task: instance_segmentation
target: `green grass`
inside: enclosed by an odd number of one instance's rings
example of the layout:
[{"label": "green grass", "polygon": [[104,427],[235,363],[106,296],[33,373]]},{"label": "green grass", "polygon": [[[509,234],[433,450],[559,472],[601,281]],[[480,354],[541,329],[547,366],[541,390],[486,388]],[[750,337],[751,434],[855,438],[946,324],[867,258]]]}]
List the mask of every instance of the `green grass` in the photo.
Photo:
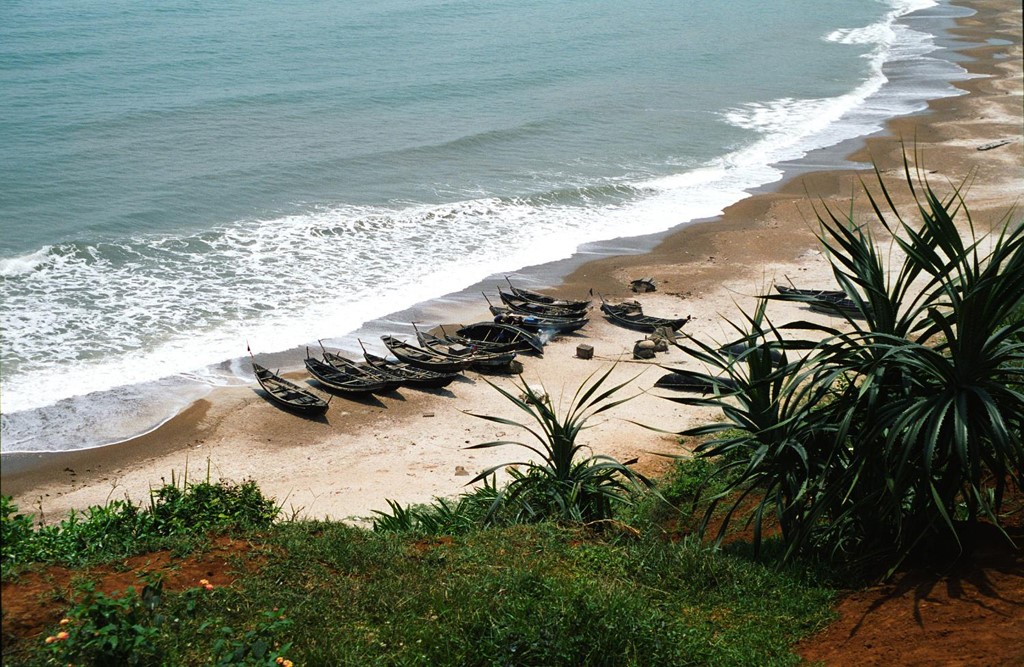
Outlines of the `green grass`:
[{"label": "green grass", "polygon": [[[788,646],[795,636],[821,624],[829,592],[803,583],[798,574],[775,572],[760,564],[703,550],[690,544],[669,544],[654,540],[605,541],[581,531],[546,524],[480,531],[452,542],[420,544],[410,537],[371,534],[335,525],[293,524],[281,527],[273,537],[287,555],[246,581],[246,594],[289,607],[296,624],[295,655],[309,664],[419,665],[571,665],[792,664]],[[311,584],[298,591],[283,591],[275,582],[295,575],[298,569]]]},{"label": "green grass", "polygon": [[[736,554],[714,551],[690,541],[668,542],[653,530],[629,537],[546,523],[474,530],[444,539],[413,532],[376,532],[332,522],[290,521],[257,528],[230,524],[231,533],[251,543],[252,552],[237,557],[231,586],[169,591],[147,586],[148,596],[133,593],[118,601],[89,592],[88,575],[79,576],[77,602],[64,614],[73,620],[34,639],[5,640],[4,665],[83,664],[104,664],[113,648],[74,628],[104,625],[103,639],[116,638],[119,646],[129,645],[135,664],[271,664],[280,652],[299,665],[788,665],[800,662],[789,650],[795,641],[827,623],[832,592],[815,573],[798,564],[780,568]],[[200,544],[181,521],[178,533],[164,537],[164,547],[178,543],[182,553]],[[74,631],[64,643],[42,641],[63,628]],[[260,567],[246,566],[247,559],[259,556]],[[13,526],[13,513],[7,513],[4,531]],[[19,568],[38,567],[21,558]]]},{"label": "green grass", "polygon": [[21,564],[34,562],[81,566],[165,547],[191,550],[197,541],[203,541],[208,530],[248,530],[268,527],[279,514],[279,507],[264,496],[253,481],[238,484],[202,482],[177,485],[172,476],[172,482],[154,490],[148,507],[140,507],[126,501],[111,501],[107,505],[91,507],[82,512],[74,512],[57,524],[33,527],[34,517],[20,513],[7,496],[0,499],[0,513],[2,517],[2,549],[0,559],[4,579]]}]

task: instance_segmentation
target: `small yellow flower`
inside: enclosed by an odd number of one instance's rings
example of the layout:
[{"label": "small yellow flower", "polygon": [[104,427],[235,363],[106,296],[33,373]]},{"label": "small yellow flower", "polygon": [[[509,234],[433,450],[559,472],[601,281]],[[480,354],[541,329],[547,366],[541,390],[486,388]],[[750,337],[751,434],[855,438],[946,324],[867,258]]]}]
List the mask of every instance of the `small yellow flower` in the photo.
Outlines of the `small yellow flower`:
[{"label": "small yellow flower", "polygon": [[280,656],[276,658],[276,663],[280,665],[283,664],[285,659],[282,657]]},{"label": "small yellow flower", "polygon": [[65,631],[61,631],[55,636],[56,640],[58,640],[62,641],[68,638],[69,637],[69,633]]},{"label": "small yellow flower", "polygon": [[71,622],[71,619],[67,618],[62,618],[59,623],[61,626],[65,626]]},{"label": "small yellow flower", "polygon": [[209,581],[208,580],[204,578],[199,580],[199,584],[203,586],[209,585]]},{"label": "small yellow flower", "polygon": [[45,642],[46,644],[50,644],[56,641],[56,637],[53,636],[49,636],[45,638]]},{"label": "small yellow flower", "polygon": [[290,660],[285,659],[282,663],[283,667],[293,667],[293,662]]}]

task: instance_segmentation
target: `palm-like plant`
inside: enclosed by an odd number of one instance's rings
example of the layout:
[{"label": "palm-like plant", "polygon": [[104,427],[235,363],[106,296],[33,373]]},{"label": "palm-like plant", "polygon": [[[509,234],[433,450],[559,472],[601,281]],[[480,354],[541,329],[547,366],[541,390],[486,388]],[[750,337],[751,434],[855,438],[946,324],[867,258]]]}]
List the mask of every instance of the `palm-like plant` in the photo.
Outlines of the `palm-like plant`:
[{"label": "palm-like plant", "polygon": [[716,347],[684,334],[686,342],[676,345],[713,372],[705,373],[668,368],[712,389],[702,397],[668,397],[672,401],[689,405],[721,409],[727,420],[700,426],[678,433],[683,436],[709,437],[694,450],[699,457],[719,457],[722,463],[715,475],[727,480],[721,491],[711,498],[701,527],[704,531],[720,503],[728,504],[716,538],[722,540],[736,512],[745,507],[752,493],[760,497],[752,514],[755,554],[760,550],[763,524],[768,516],[775,516],[787,542],[794,548],[805,541],[810,518],[816,513],[815,499],[825,490],[832,452],[828,445],[834,428],[815,407],[828,399],[832,383],[815,378],[811,358],[788,356],[789,343],[765,316],[766,301],[760,301],[753,315],[743,314],[745,325],[730,324],[741,336],[728,346]]},{"label": "palm-like plant", "polygon": [[[899,224],[884,226],[906,256],[894,282],[896,289],[883,290],[881,274],[851,276],[849,268],[835,270],[844,288],[855,282],[871,296],[869,316],[868,327],[829,339],[829,364],[850,368],[858,378],[839,407],[857,432],[849,432],[855,453],[845,476],[854,491],[842,517],[854,518],[872,548],[894,544],[896,560],[944,532],[958,537],[952,516],[959,501],[966,504],[971,523],[981,514],[995,521],[1008,477],[1020,484],[1024,452],[1021,442],[1024,396],[1020,390],[1020,363],[1024,358],[1020,338],[1024,323],[1009,318],[1024,302],[1024,229],[1007,217],[990,251],[983,250],[985,239],[977,238],[959,187],[944,201],[922,177],[923,190],[917,192],[907,166],[907,182],[918,203],[920,226],[914,227],[900,217],[884,185],[880,188]],[[849,235],[840,225],[824,225],[824,244],[834,257],[863,256],[874,243],[870,235],[863,233],[855,244],[835,242]],[[967,243],[954,220],[958,213],[966,215]],[[989,483],[996,490],[992,501],[984,489]],[[868,195],[875,212],[884,220],[875,199]],[[891,317],[909,299],[901,317]],[[919,278],[915,297],[910,283]]]},{"label": "palm-like plant", "polygon": [[[920,191],[905,161],[906,180],[917,204],[918,224],[903,219],[879,174],[880,196],[867,195],[878,222],[905,257],[897,267],[887,266],[869,229],[827,208],[819,212],[820,238],[830,258],[835,278],[863,313],[864,319],[848,317],[844,329],[797,321],[783,328],[813,333],[813,338],[772,342],[783,349],[810,351],[803,361],[787,363],[774,371],[750,364],[746,380],[730,372],[735,389],[729,405],[723,396],[714,398],[752,446],[734,487],[772,490],[807,482],[782,496],[782,518],[794,497],[806,500],[782,527],[791,551],[811,542],[865,558],[886,558],[891,565],[943,535],[959,536],[954,511],[962,504],[971,523],[984,515],[996,524],[1006,484],[1024,487],[1021,435],[1024,430],[1024,324],[1019,315],[1024,307],[1024,228],[1008,216],[999,223],[1002,230],[993,242],[976,234],[960,188],[944,199],[919,175]],[[780,456],[778,469],[766,465],[766,455],[779,440],[797,455],[789,464]],[[710,443],[699,451],[710,455],[736,451],[736,437],[732,444]],[[706,363],[718,363],[706,346],[689,352]],[[762,339],[760,305],[750,335]],[[966,215],[966,241],[955,219]],[[754,421],[754,414],[766,415],[767,421]]]},{"label": "palm-like plant", "polygon": [[584,455],[585,446],[577,438],[591,419],[633,398],[614,398],[632,379],[608,388],[604,387],[613,369],[612,367],[595,379],[592,374],[577,390],[567,411],[560,417],[549,398],[520,379],[518,396],[492,383],[487,382],[517,407],[528,414],[535,426],[501,417],[468,413],[492,422],[522,429],[532,435],[537,444],[506,440],[488,442],[468,447],[475,450],[513,444],[533,453],[535,458],[493,466],[477,475],[470,483],[488,478],[499,470],[508,468],[511,478],[495,500],[490,513],[492,517],[499,512],[516,515],[516,520],[540,520],[550,518],[579,522],[592,522],[611,518],[615,503],[628,503],[630,491],[638,485],[650,487],[650,481],[630,467],[636,460],[622,462],[605,455]]}]

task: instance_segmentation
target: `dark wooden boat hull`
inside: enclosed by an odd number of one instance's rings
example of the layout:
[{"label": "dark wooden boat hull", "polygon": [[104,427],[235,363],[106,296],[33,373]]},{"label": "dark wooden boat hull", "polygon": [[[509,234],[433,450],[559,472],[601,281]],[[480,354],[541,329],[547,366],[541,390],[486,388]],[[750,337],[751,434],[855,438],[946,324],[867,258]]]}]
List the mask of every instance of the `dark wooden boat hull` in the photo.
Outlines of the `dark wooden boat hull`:
[{"label": "dark wooden boat hull", "polygon": [[842,300],[847,298],[846,293],[840,290],[828,290],[806,289],[797,288],[781,285],[775,285],[776,290],[780,295],[814,298],[830,301]]},{"label": "dark wooden boat hull", "polygon": [[313,358],[306,358],[305,363],[306,367],[317,382],[333,392],[352,397],[365,396],[372,393],[377,393],[388,391],[395,386],[391,383],[367,377],[356,376],[323,361]]},{"label": "dark wooden boat hull", "polygon": [[822,313],[833,315],[837,315],[844,314],[856,318],[863,318],[864,314],[854,301],[845,298],[843,299],[831,300],[809,301],[808,306],[812,311]]},{"label": "dark wooden boat hull", "polygon": [[490,351],[513,351],[532,352],[543,354],[543,342],[539,337],[531,332],[516,326],[494,322],[479,322],[460,328],[447,338],[468,345],[486,345]]},{"label": "dark wooden boat hull", "polygon": [[581,329],[590,321],[586,318],[569,319],[565,318],[550,318],[512,313],[509,309],[491,305],[490,310],[495,317],[496,322],[512,324],[532,332],[550,332],[559,334],[570,333]]},{"label": "dark wooden boat hull", "polygon": [[543,305],[552,306],[563,308],[570,310],[578,310],[583,311],[588,310],[591,304],[589,300],[558,299],[550,296],[529,290],[516,287],[506,278],[513,295],[526,301]]},{"label": "dark wooden boat hull", "polygon": [[276,404],[295,412],[307,415],[316,415],[323,414],[328,408],[328,403],[308,390],[301,387],[284,379],[253,361],[252,366],[257,380],[270,399]]},{"label": "dark wooden boat hull", "polygon": [[385,335],[380,337],[392,354],[400,360],[415,367],[442,373],[458,373],[469,367],[471,361],[464,359],[457,359],[439,354],[430,350],[424,349],[397,339],[389,335]]},{"label": "dark wooden boat hull", "polygon": [[356,362],[338,354],[324,351],[322,360],[355,380],[363,380],[373,383],[379,383],[382,387],[375,392],[387,392],[398,388],[401,383],[394,378],[388,377],[363,362]]},{"label": "dark wooden boat hull", "polygon": [[453,343],[447,339],[440,338],[429,333],[417,331],[417,336],[420,343],[423,347],[439,354],[459,359],[468,359],[472,367],[484,366],[489,367],[499,367],[506,366],[512,363],[517,355],[516,350],[501,351],[488,348],[482,349],[476,345],[459,342],[454,344],[465,349],[465,353],[452,352]]},{"label": "dark wooden boat hull", "polygon": [[677,331],[690,320],[689,318],[673,319],[662,318],[650,316],[630,316],[608,315],[608,319],[620,326],[638,331],[650,333],[662,328],[668,328],[673,331]]},{"label": "dark wooden boat hull", "polygon": [[655,388],[686,392],[697,393],[704,395],[714,392],[716,385],[721,393],[735,389],[735,382],[728,378],[718,378],[713,382],[703,377],[683,372],[671,372],[658,379],[654,384]]},{"label": "dark wooden boat hull", "polygon": [[[507,349],[509,346],[507,342],[497,342],[477,340],[471,340],[458,335],[454,331],[448,331],[442,326],[440,328],[444,335],[432,337],[440,341],[445,346],[449,346],[458,345],[489,353],[497,353],[504,354],[516,351]],[[422,344],[425,336],[431,336],[417,331],[417,334]],[[433,345],[423,345],[429,348]]]},{"label": "dark wooden boat hull", "polygon": [[531,315],[550,317],[560,317],[573,319],[582,317],[589,309],[589,303],[575,307],[568,307],[537,303],[529,301],[499,289],[498,293],[501,300],[506,306],[515,312]]},{"label": "dark wooden boat hull", "polygon": [[632,305],[621,308],[615,305],[604,303],[601,307],[602,311],[612,323],[631,329],[644,332],[652,332],[666,327],[673,331],[677,331],[689,321],[689,317],[677,319],[643,315],[642,310],[638,310]]},{"label": "dark wooden boat hull", "polygon": [[443,373],[421,369],[400,361],[393,361],[365,352],[364,356],[368,364],[380,372],[400,382],[404,386],[419,389],[437,389],[442,388],[450,384],[458,377],[458,373]]}]

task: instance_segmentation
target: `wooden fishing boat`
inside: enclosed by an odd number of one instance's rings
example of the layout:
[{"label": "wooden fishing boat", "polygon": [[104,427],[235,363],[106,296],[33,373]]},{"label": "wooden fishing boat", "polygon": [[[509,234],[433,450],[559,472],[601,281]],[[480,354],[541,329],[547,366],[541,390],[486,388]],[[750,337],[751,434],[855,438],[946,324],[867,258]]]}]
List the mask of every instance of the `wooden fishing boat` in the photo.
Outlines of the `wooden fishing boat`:
[{"label": "wooden fishing boat", "polygon": [[377,393],[391,391],[398,388],[401,382],[394,378],[386,376],[365,362],[356,362],[341,355],[323,350],[322,356],[326,363],[355,378],[363,378],[381,383],[381,388],[374,391]]},{"label": "wooden fishing boat", "polygon": [[[437,328],[442,334],[433,336],[449,347],[455,347],[459,346],[479,352],[502,353],[516,352],[515,346],[509,344],[508,340],[503,337],[493,340],[471,339],[457,334],[463,328],[460,324],[456,327],[448,325],[441,325]],[[413,326],[417,333],[417,337],[422,339],[421,333],[413,322]],[[532,336],[530,332],[525,333]]]},{"label": "wooden fishing boat", "polygon": [[519,315],[536,317],[554,320],[575,320],[586,318],[587,310],[577,311],[572,311],[558,307],[532,303],[506,293],[502,300],[506,305],[502,306],[493,304],[485,293],[484,295],[490,309],[493,314],[507,311]]},{"label": "wooden fishing boat", "polygon": [[382,335],[381,339],[392,354],[400,360],[418,368],[443,373],[458,373],[468,368],[472,364],[470,359],[453,357],[422,348],[389,335]]},{"label": "wooden fishing boat", "polygon": [[775,289],[787,300],[806,303],[811,311],[833,315],[845,315],[856,318],[863,318],[864,314],[855,302],[847,297],[844,291],[836,290],[803,289],[781,285],[775,285]]},{"label": "wooden fishing boat", "polygon": [[447,339],[416,329],[418,341],[423,347],[436,353],[460,359],[469,359],[473,367],[482,366],[490,368],[504,367],[512,363],[517,355],[515,350],[500,351],[485,349],[475,345],[466,345],[462,343],[453,343]]},{"label": "wooden fishing boat", "polygon": [[704,395],[714,392],[716,385],[721,393],[732,391],[736,388],[735,382],[730,378],[720,377],[716,378],[686,371],[674,371],[660,377],[655,383],[653,387],[670,390],[697,393]]},{"label": "wooden fishing boat", "polygon": [[858,305],[850,299],[846,298],[840,299],[825,299],[813,300],[806,302],[811,311],[833,315],[845,315],[856,318],[863,318],[864,314]]},{"label": "wooden fishing boat", "polygon": [[578,318],[584,316],[590,307],[588,303],[581,306],[562,306],[538,303],[530,301],[504,291],[498,287],[498,293],[502,303],[514,311],[525,314],[549,317]]},{"label": "wooden fishing boat", "polygon": [[601,310],[612,323],[631,329],[646,332],[652,332],[664,327],[668,328],[672,331],[677,331],[690,320],[689,316],[685,318],[665,318],[645,315],[635,302],[629,302],[625,304],[612,304],[602,301]]},{"label": "wooden fishing boat", "polygon": [[588,318],[575,318],[547,317],[515,313],[508,308],[493,305],[488,308],[495,317],[495,322],[510,324],[533,332],[549,332],[557,334],[564,334],[579,330],[589,322]]},{"label": "wooden fishing boat", "polygon": [[302,414],[315,415],[324,413],[328,408],[328,401],[324,400],[312,392],[281,377],[256,363],[252,362],[253,371],[258,382],[271,400],[282,407]]},{"label": "wooden fishing boat", "polygon": [[803,297],[821,299],[832,301],[845,299],[847,295],[844,291],[838,290],[827,290],[799,288],[776,284],[775,289],[779,294],[787,296]]},{"label": "wooden fishing boat", "polygon": [[364,354],[367,364],[386,376],[398,381],[404,386],[419,389],[435,389],[442,388],[453,382],[458,376],[458,372],[444,373],[421,369],[401,361],[390,360],[370,353],[364,349]]},{"label": "wooden fishing boat", "polygon": [[506,280],[512,293],[512,294],[526,301],[544,305],[553,306],[573,310],[583,311],[588,310],[591,304],[590,300],[559,299],[551,296],[514,286],[506,275]]},{"label": "wooden fishing boat", "polygon": [[316,381],[330,390],[337,393],[352,397],[365,396],[372,393],[379,393],[389,391],[397,387],[397,383],[386,381],[378,377],[353,372],[349,369],[337,367],[324,361],[308,356],[305,360],[305,365]]},{"label": "wooden fishing boat", "polygon": [[600,307],[603,313],[610,309],[622,314],[643,314],[643,308],[641,303],[636,300],[625,300],[615,304],[608,303],[603,296],[601,297],[602,303]]},{"label": "wooden fishing boat", "polygon": [[489,351],[498,352],[516,351],[543,354],[544,342],[539,336],[518,326],[490,321],[492,322],[479,322],[465,326],[446,336],[447,339],[464,345],[481,347]]}]

